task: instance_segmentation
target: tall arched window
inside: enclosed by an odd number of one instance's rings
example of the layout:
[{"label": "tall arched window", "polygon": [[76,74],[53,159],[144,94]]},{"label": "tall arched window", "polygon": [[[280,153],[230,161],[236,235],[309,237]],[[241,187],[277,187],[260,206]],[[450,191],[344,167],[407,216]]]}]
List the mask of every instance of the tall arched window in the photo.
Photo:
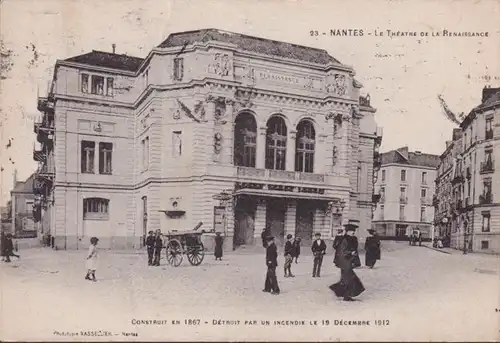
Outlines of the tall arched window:
[{"label": "tall arched window", "polygon": [[256,149],[257,127],[255,119],[250,113],[242,113],[237,116],[235,123],[234,140],[234,162],[235,166],[256,167]]},{"label": "tall arched window", "polygon": [[269,119],[267,124],[266,141],[266,154],[265,165],[266,169],[285,170],[286,162],[286,154],[287,134],[287,130],[285,122],[283,118],[278,116],[274,116]]},{"label": "tall arched window", "polygon": [[295,164],[295,171],[313,173],[314,169],[315,139],[315,130],[313,125],[311,121],[307,120],[302,120],[297,127],[296,151]]}]

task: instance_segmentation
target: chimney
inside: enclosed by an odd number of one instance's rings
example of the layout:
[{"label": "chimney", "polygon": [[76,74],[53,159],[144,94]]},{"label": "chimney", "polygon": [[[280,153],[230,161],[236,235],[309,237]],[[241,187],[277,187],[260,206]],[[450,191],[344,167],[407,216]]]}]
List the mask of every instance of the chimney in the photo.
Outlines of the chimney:
[{"label": "chimney", "polygon": [[13,188],[15,188],[17,183],[17,169],[14,169],[13,176]]},{"label": "chimney", "polygon": [[112,45],[112,53],[115,54],[116,49],[116,45],[114,42]]},{"label": "chimney", "polygon": [[488,85],[483,88],[482,94],[482,98],[481,102],[483,103],[490,97],[494,94],[498,92],[500,92],[500,87],[496,88],[490,88],[492,87]]}]

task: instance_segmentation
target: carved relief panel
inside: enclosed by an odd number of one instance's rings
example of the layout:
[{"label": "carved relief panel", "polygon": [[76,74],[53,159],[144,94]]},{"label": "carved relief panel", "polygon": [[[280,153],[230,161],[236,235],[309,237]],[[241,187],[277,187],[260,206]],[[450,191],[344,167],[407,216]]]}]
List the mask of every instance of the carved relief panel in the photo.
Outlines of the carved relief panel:
[{"label": "carved relief panel", "polygon": [[234,73],[233,68],[233,61],[232,57],[228,54],[224,53],[216,53],[213,58],[213,62],[208,66],[208,71],[210,74],[214,74],[221,77],[233,76]]}]

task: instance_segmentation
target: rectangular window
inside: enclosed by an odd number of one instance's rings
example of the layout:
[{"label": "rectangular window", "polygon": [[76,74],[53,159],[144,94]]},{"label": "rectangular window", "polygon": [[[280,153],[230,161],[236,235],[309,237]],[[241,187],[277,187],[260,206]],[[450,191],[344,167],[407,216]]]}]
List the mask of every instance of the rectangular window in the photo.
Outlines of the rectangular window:
[{"label": "rectangular window", "polygon": [[104,95],[104,76],[92,75],[91,80],[91,93],[93,94],[100,95]]},{"label": "rectangular window", "polygon": [[406,195],[406,188],[404,187],[400,187],[400,195],[401,197],[405,197]]},{"label": "rectangular window", "polygon": [[89,82],[89,74],[82,73],[81,76],[81,92],[84,93],[88,93],[89,91],[89,86],[88,88]]},{"label": "rectangular window", "polygon": [[183,58],[174,58],[174,80],[177,81],[182,81],[183,77]]},{"label": "rectangular window", "polygon": [[482,215],[482,232],[490,232],[490,212],[483,212]]},{"label": "rectangular window", "polygon": [[112,143],[108,143],[100,142],[99,145],[99,173],[102,174],[112,174],[112,155],[113,145]]},{"label": "rectangular window", "polygon": [[384,201],[385,199],[385,187],[381,187],[380,189],[380,193],[381,201]]},{"label": "rectangular window", "polygon": [[421,183],[425,185],[426,183],[427,185],[427,172],[422,172],[421,179]]},{"label": "rectangular window", "polygon": [[91,141],[82,141],[81,144],[81,172],[84,173],[94,173],[94,166],[95,146],[95,142]]},{"label": "rectangular window", "polygon": [[405,220],[405,207],[404,205],[400,205],[399,210],[399,216],[400,220]]},{"label": "rectangular window", "polygon": [[493,137],[493,119],[492,117],[490,118],[486,118],[485,125],[485,139],[492,139]]},{"label": "rectangular window", "polygon": [[83,200],[83,219],[99,219],[101,220],[109,218],[109,200],[102,198],[88,198]]},{"label": "rectangular window", "polygon": [[380,219],[384,219],[384,213],[385,207],[386,206],[382,205],[380,207]]},{"label": "rectangular window", "polygon": [[385,181],[386,177],[386,170],[382,170],[382,181]]},{"label": "rectangular window", "polygon": [[174,131],[173,134],[172,138],[172,142],[173,156],[176,157],[180,157],[182,154],[182,131]]},{"label": "rectangular window", "polygon": [[486,250],[489,249],[489,241],[487,241],[483,240],[482,242],[481,240],[481,248],[482,250]]},{"label": "rectangular window", "polygon": [[426,209],[425,207],[421,207],[420,210],[420,222],[426,222]]},{"label": "rectangular window", "polygon": [[114,94],[114,79],[112,77],[108,77],[106,80],[106,95],[109,96],[113,96]]},{"label": "rectangular window", "polygon": [[402,182],[406,182],[406,170],[401,170],[401,180]]},{"label": "rectangular window", "polygon": [[142,140],[143,150],[143,169],[144,171],[149,169],[149,137],[145,137],[143,141]]},{"label": "rectangular window", "polygon": [[427,189],[423,188],[421,190],[421,198],[425,198],[427,195]]}]

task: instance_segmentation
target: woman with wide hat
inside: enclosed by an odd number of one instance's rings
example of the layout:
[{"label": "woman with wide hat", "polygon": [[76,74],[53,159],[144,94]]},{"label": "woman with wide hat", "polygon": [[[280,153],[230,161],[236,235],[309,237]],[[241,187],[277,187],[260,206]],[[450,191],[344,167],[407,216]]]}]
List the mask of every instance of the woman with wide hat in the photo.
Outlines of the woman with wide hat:
[{"label": "woman with wide hat", "polygon": [[367,231],[371,234],[366,239],[364,248],[366,253],[365,256],[365,265],[370,268],[373,268],[377,260],[380,260],[380,240],[375,230],[371,229]]},{"label": "woman with wide hat", "polygon": [[365,289],[360,280],[355,273],[354,270],[358,263],[359,259],[357,248],[358,248],[358,243],[357,238],[354,236],[355,230],[359,227],[355,224],[350,223],[344,226],[345,230],[345,235],[340,244],[339,249],[338,263],[341,270],[341,277],[340,281],[330,286],[330,289],[339,297],[343,297],[343,301],[354,301],[353,297],[360,295]]}]

